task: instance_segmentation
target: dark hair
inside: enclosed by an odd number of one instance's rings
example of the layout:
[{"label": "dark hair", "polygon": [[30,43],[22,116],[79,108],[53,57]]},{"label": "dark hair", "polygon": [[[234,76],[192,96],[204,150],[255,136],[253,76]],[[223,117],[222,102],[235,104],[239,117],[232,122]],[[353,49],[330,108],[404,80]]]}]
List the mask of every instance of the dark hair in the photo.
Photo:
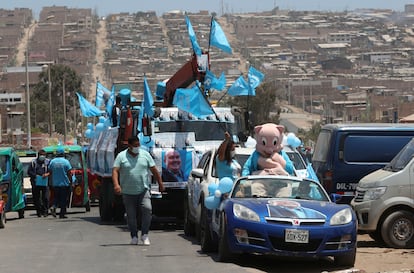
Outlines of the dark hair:
[{"label": "dark hair", "polygon": [[228,138],[227,139],[223,141],[220,145],[218,149],[218,159],[221,161],[227,161],[228,164],[230,164],[232,160],[231,154],[230,154],[234,144],[235,144],[234,141]]},{"label": "dark hair", "polygon": [[133,136],[128,139],[128,144],[131,145],[135,142],[138,141],[139,143],[139,138],[137,136]]},{"label": "dark hair", "polygon": [[42,154],[46,154],[46,151],[44,149],[40,149],[38,152],[38,155]]}]

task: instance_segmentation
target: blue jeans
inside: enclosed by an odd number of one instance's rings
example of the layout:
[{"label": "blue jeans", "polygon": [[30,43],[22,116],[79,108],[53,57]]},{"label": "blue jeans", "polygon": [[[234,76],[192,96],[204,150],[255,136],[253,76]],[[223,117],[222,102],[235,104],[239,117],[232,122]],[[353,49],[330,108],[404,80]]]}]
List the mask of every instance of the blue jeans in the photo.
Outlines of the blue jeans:
[{"label": "blue jeans", "polygon": [[147,190],[142,193],[137,195],[122,194],[122,196],[125,209],[127,216],[127,222],[131,237],[137,237],[138,232],[137,221],[137,209],[140,204],[141,226],[141,235],[148,234],[151,222],[152,214],[152,207],[151,203],[150,194],[148,190]]}]

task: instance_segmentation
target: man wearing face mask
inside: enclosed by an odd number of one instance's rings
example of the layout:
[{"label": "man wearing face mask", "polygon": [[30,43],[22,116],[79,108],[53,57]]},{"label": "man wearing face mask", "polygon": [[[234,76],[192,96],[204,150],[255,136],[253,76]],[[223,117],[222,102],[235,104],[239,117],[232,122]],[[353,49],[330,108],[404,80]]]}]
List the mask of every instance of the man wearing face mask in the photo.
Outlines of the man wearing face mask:
[{"label": "man wearing face mask", "polygon": [[49,196],[48,181],[49,172],[48,171],[49,159],[46,158],[46,153],[43,149],[38,152],[38,157],[32,161],[29,167],[27,172],[32,184],[33,199],[37,214],[38,218],[42,216],[47,217],[48,215]]},{"label": "man wearing face mask", "polygon": [[219,179],[222,179],[224,177],[228,177],[235,180],[240,176],[241,167],[235,158],[235,143],[229,138],[231,137],[226,135],[226,139],[222,142],[218,149],[217,153],[216,162],[216,169]]},{"label": "man wearing face mask", "polygon": [[146,245],[150,245],[148,234],[151,222],[152,214],[152,208],[150,196],[150,181],[149,177],[150,171],[158,184],[160,193],[164,191],[163,182],[153,159],[149,153],[143,149],[140,149],[140,143],[137,137],[128,138],[128,148],[117,155],[114,161],[112,173],[112,178],[114,186],[114,191],[116,195],[121,193],[127,216],[127,222],[131,237],[131,244],[138,244],[137,208],[139,205],[141,210],[141,244]]}]

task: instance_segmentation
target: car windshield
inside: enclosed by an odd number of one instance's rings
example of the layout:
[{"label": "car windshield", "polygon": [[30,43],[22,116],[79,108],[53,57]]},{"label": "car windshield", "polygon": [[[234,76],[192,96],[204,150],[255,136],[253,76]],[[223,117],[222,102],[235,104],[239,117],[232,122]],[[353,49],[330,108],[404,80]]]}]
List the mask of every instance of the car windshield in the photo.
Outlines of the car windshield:
[{"label": "car windshield", "polygon": [[31,163],[29,162],[22,162],[23,170],[23,176],[25,177],[29,177],[28,174],[28,169]]},{"label": "car windshield", "polygon": [[391,160],[391,162],[384,167],[385,170],[394,171],[398,171],[404,169],[405,167],[411,160],[414,155],[414,139],[413,139]]},{"label": "car windshield", "polygon": [[301,199],[323,201],[329,201],[329,199],[319,184],[312,181],[306,180],[289,179],[285,177],[270,176],[268,177],[245,177],[238,180],[234,186],[231,196],[234,198],[278,198]]}]

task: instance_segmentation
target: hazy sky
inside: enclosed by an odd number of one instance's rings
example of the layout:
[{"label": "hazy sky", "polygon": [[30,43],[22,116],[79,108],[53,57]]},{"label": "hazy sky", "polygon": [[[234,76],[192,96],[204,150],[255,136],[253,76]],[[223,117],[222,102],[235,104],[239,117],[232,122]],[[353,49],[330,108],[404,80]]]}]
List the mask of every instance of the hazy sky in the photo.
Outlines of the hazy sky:
[{"label": "hazy sky", "polygon": [[35,17],[38,17],[41,8],[45,6],[66,6],[70,8],[89,8],[96,9],[101,17],[110,13],[123,12],[130,12],[155,10],[159,16],[164,12],[177,9],[192,12],[202,10],[207,10],[216,12],[220,15],[223,7],[224,12],[244,12],[269,10],[278,5],[281,9],[304,10],[314,10],[335,11],[352,10],[358,8],[385,8],[392,9],[396,11],[403,11],[405,4],[414,4],[414,0],[344,0],[340,1],[330,0],[251,0],[208,0],[206,1],[188,0],[110,0],[16,0],[0,0],[0,8],[9,9],[13,9],[19,7],[25,7],[33,9]]}]

